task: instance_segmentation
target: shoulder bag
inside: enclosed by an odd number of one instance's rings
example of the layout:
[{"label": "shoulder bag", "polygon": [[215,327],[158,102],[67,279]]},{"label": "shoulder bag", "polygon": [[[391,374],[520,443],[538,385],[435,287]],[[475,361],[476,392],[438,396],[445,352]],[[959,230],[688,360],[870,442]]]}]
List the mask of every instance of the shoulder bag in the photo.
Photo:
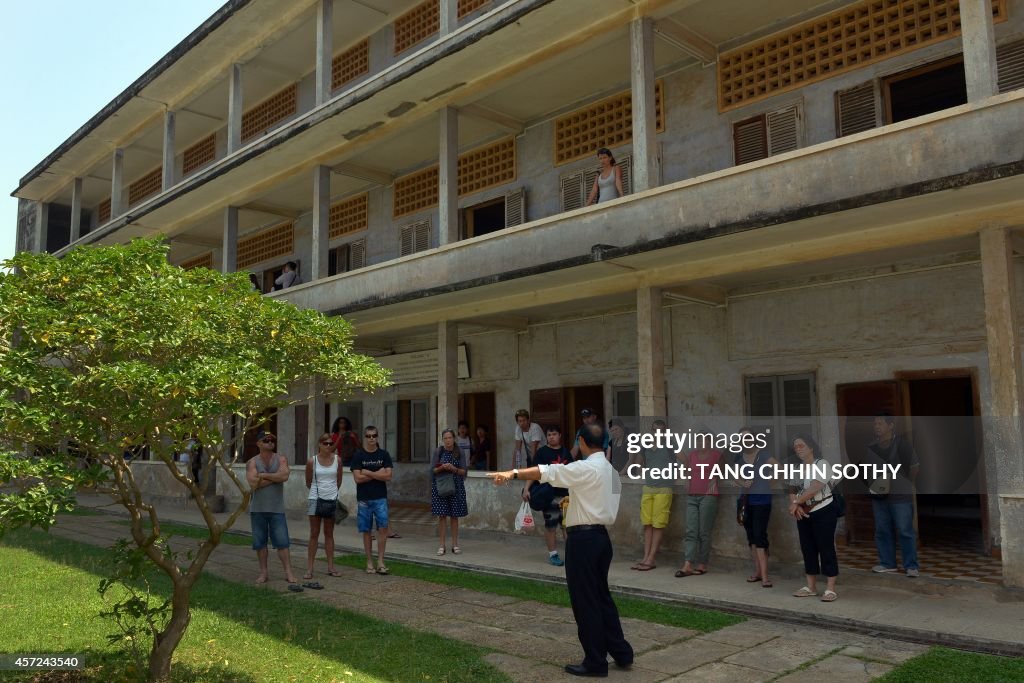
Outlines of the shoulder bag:
[{"label": "shoulder bag", "polygon": [[[442,498],[450,498],[455,496],[457,491],[455,480],[455,473],[447,472],[439,475],[435,473],[434,480],[438,496]],[[440,454],[438,452],[437,463],[440,464]],[[459,463],[458,458],[454,463],[458,468]],[[439,466],[435,463],[434,467]]]},{"label": "shoulder bag", "polygon": [[[327,519],[335,519],[338,506],[338,501],[335,499],[324,499],[319,497],[318,492],[318,480],[316,474],[316,469],[318,462],[314,455],[313,470],[313,478],[317,488],[316,492],[317,496],[314,516]],[[341,467],[341,462],[336,460],[338,466]]]}]

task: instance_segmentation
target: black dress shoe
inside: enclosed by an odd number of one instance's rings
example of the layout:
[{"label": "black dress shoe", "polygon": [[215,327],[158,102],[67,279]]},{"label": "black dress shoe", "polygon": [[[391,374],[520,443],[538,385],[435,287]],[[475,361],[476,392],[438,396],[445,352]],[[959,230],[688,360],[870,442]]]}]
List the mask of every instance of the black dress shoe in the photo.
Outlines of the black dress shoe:
[{"label": "black dress shoe", "polygon": [[629,659],[631,660],[625,661],[615,660],[615,664],[618,668],[623,669],[630,669],[633,664],[633,659]]},{"label": "black dress shoe", "polygon": [[572,675],[584,677],[607,677],[608,675],[606,671],[602,672],[588,669],[581,664],[569,664],[564,667],[566,672]]}]

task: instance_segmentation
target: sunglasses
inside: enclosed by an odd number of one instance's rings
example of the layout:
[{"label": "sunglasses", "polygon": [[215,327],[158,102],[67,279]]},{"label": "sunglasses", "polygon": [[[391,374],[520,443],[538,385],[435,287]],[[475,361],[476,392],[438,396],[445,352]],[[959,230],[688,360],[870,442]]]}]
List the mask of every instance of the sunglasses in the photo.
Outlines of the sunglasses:
[{"label": "sunglasses", "polygon": [[365,438],[370,439],[376,439],[378,438],[378,434],[364,434]]},{"label": "sunglasses", "polygon": [[264,438],[260,440],[263,442],[270,443],[276,443],[276,439],[274,438]]},{"label": "sunglasses", "polygon": [[333,442],[330,440],[323,440],[318,443],[321,445],[333,445]]}]

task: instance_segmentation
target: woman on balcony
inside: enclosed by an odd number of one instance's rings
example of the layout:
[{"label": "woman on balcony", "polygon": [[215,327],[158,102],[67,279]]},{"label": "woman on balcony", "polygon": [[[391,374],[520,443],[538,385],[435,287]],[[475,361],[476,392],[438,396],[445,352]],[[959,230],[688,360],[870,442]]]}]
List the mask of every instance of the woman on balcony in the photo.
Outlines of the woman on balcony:
[{"label": "woman on balcony", "polygon": [[621,168],[617,165],[613,156],[608,148],[600,148],[597,153],[600,166],[598,176],[596,177],[586,204],[588,206],[596,201],[600,203],[621,197],[624,193],[623,188]]}]

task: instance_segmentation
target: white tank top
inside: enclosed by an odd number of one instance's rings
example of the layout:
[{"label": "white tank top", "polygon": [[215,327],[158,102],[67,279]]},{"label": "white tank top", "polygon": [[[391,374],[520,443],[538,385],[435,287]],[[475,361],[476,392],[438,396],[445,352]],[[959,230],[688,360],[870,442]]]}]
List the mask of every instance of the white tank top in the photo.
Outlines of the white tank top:
[{"label": "white tank top", "polygon": [[310,488],[309,497],[310,501],[317,498],[334,500],[338,497],[337,478],[338,464],[338,457],[334,454],[332,465],[325,467],[321,465],[318,458],[314,455],[314,476]]},{"label": "white tank top", "polygon": [[599,194],[598,203],[608,201],[619,197],[615,182],[615,168],[613,165],[606,179],[599,174],[598,179]]}]

